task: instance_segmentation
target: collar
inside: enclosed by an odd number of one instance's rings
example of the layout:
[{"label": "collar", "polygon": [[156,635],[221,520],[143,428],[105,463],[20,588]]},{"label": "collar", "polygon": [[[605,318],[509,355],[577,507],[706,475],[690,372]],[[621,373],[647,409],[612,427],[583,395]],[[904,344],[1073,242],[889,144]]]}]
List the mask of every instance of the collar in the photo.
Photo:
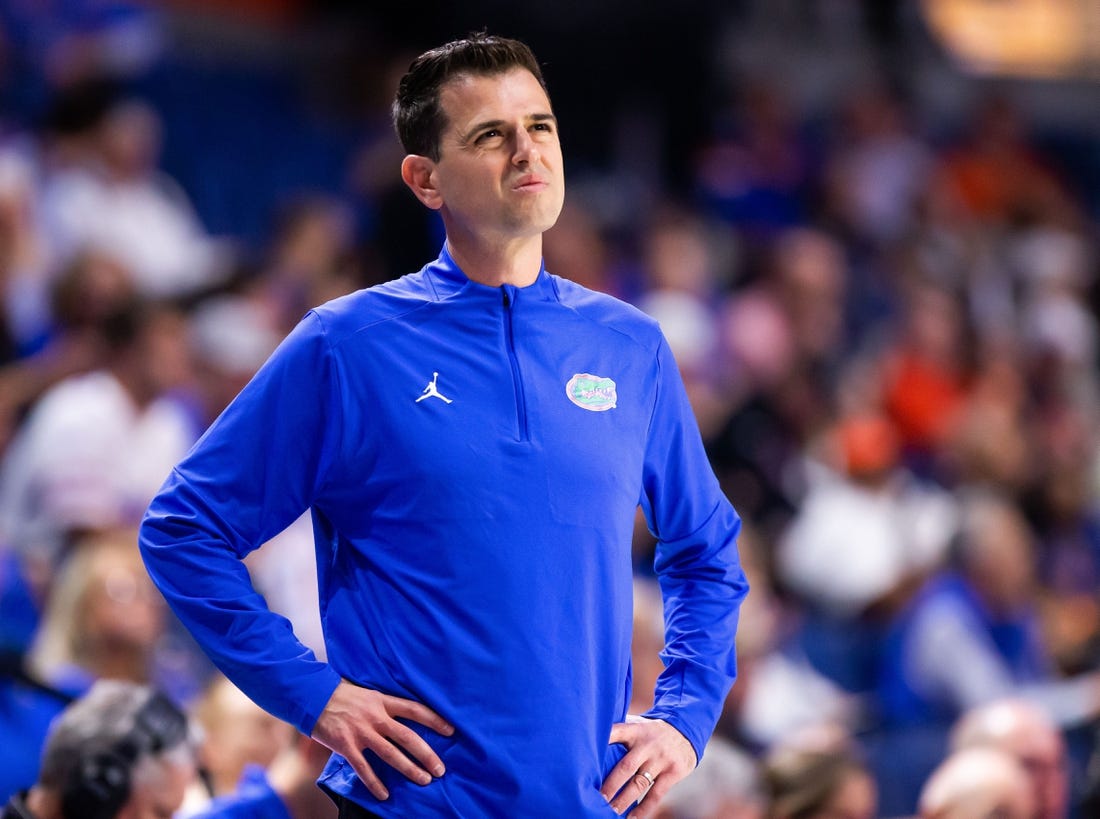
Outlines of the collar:
[{"label": "collar", "polygon": [[553,278],[546,270],[544,261],[540,262],[540,269],[534,282],[524,287],[516,287],[511,285],[495,286],[484,285],[470,279],[455,261],[444,243],[438,258],[424,268],[440,301],[458,294],[466,296],[481,297],[499,302],[503,299],[501,291],[506,290],[513,301],[518,299],[526,301],[530,298],[541,301],[556,301],[558,297]]}]

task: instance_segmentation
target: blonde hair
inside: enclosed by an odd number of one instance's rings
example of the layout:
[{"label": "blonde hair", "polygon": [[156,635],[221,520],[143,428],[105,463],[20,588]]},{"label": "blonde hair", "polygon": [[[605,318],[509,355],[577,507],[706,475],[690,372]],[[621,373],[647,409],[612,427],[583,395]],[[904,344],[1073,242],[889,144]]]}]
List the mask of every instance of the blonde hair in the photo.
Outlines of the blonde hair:
[{"label": "blonde hair", "polygon": [[137,548],[136,531],[128,528],[93,535],[77,542],[61,565],[51,585],[41,623],[28,655],[28,669],[39,678],[49,681],[67,666],[82,665],[87,658],[88,642],[86,608],[89,596],[96,582],[102,580],[106,566],[124,560],[145,571]]}]

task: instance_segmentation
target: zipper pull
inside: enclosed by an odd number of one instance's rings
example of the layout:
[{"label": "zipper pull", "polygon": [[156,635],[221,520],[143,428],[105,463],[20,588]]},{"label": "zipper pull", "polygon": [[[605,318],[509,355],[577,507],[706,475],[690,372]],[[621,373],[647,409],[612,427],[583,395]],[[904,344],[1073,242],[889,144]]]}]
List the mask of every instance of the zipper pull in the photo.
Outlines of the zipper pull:
[{"label": "zipper pull", "polygon": [[510,308],[511,302],[508,291],[505,287],[501,288],[503,300],[503,306],[506,308]]}]

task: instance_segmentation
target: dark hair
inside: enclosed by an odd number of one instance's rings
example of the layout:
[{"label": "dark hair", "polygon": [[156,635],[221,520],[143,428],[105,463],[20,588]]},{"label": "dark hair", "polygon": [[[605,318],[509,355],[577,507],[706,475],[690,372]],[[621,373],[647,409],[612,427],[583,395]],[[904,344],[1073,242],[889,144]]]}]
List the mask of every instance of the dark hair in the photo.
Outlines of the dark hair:
[{"label": "dark hair", "polygon": [[427,51],[414,60],[400,82],[392,110],[394,125],[403,147],[409,153],[428,157],[437,161],[440,157],[440,140],[447,123],[440,102],[440,91],[443,85],[455,76],[463,74],[486,75],[500,74],[516,68],[528,69],[546,91],[546,85],[536,58],[530,48],[520,41],[491,35],[481,32]]}]

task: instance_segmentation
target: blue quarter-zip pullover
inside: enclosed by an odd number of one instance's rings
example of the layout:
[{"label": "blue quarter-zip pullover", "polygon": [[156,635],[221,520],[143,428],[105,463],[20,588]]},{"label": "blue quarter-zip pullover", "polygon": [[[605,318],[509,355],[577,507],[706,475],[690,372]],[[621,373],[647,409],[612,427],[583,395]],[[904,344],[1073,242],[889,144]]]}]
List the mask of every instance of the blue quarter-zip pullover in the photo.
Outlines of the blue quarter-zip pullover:
[{"label": "blue quarter-zip pullover", "polygon": [[[655,567],[665,596],[668,643],[652,716],[665,719],[684,734],[700,756],[734,677],[734,637],[739,606],[747,588],[734,545],[740,522],[710,470],[674,360],[655,322],[630,306],[542,271],[530,287],[489,287],[469,280],[445,250],[437,261],[400,280],[334,300],[309,314],[170,476],[142,523],[141,546],[150,572],[177,614],[228,677],[266,709],[309,733],[340,679],[425,703],[457,728],[452,738],[412,725],[441,757],[448,772],[427,786],[416,785],[368,753],[391,798],[378,802],[337,754],[322,777],[323,785],[386,817],[597,817],[614,815],[598,788],[624,749],[607,744],[612,724],[624,718],[629,700],[632,603],[631,536],[635,510],[640,502],[659,541]],[[319,661],[252,589],[240,559],[308,509],[313,513],[327,663]]]}]

